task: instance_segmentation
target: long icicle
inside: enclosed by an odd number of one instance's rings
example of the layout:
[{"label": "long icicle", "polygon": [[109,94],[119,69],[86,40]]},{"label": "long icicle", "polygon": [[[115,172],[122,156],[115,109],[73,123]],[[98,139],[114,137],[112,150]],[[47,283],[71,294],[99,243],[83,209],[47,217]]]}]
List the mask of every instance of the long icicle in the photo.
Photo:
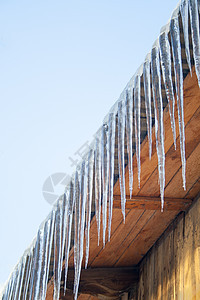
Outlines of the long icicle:
[{"label": "long icicle", "polygon": [[70,182],[69,195],[69,202],[67,219],[66,234],[65,254],[65,275],[64,292],[64,296],[66,292],[66,287],[68,270],[68,266],[69,254],[71,242],[71,237],[72,221],[74,206],[75,198],[74,185],[72,181]]},{"label": "long icicle", "polygon": [[86,217],[86,232],[85,230],[86,238],[86,248],[85,265],[85,269],[87,268],[89,256],[89,244],[90,232],[91,214],[92,199],[93,193],[92,194],[93,186],[93,178],[94,160],[94,152],[92,149],[89,151],[88,158],[88,163],[87,174],[88,178],[87,185],[87,198]]},{"label": "long icicle", "polygon": [[26,270],[26,276],[24,284],[24,289],[23,298],[21,299],[25,300],[27,299],[28,291],[30,283],[30,279],[31,273],[33,262],[33,245],[30,250],[29,257]]},{"label": "long icicle", "polygon": [[61,283],[61,279],[63,263],[64,251],[66,242],[66,238],[67,222],[67,216],[69,208],[69,192],[67,189],[63,196],[62,209],[62,219],[61,242],[61,251],[60,262],[59,279],[60,285]]},{"label": "long icicle", "polygon": [[98,239],[98,244],[99,246],[100,237],[100,233],[101,215],[101,155],[100,146],[101,148],[100,136],[97,136],[96,138],[95,151],[95,213],[97,225]]},{"label": "long icicle", "polygon": [[42,264],[43,245],[44,239],[43,240],[44,235],[44,224],[42,224],[42,226],[40,230],[39,231],[39,242],[38,255],[36,261],[36,270],[34,276],[35,277],[34,279],[35,283],[33,292],[32,297],[32,299],[37,299],[39,298],[40,284],[40,280],[42,265]]},{"label": "long icicle", "polygon": [[175,117],[174,118],[175,101],[173,87],[171,72],[171,53],[170,46],[168,38],[168,33],[164,31],[160,34],[159,39],[160,52],[161,60],[162,73],[168,102],[169,107],[169,111],[173,136],[175,149],[176,149],[176,136]]},{"label": "long icicle", "polygon": [[64,248],[65,243],[66,223],[66,214],[68,203],[68,194],[63,193],[65,194],[59,198],[57,207],[55,223],[55,243],[54,272],[54,300],[59,300],[60,293],[61,277],[62,271],[62,267]]},{"label": "long icicle", "polygon": [[162,102],[161,85],[160,63],[159,56],[159,52],[157,47],[156,46],[152,49],[151,53],[151,57],[152,79],[153,97],[154,101],[155,121],[156,148],[157,150],[158,162],[159,182],[160,186],[161,204],[161,211],[163,211],[164,205],[164,199],[165,177],[165,160],[164,139],[163,117],[163,106]]},{"label": "long icicle", "polygon": [[18,264],[15,268],[14,273],[13,271],[12,282],[12,286],[10,294],[10,299],[11,299],[13,300],[15,296],[17,284],[17,282],[19,274],[19,268],[18,270],[19,265]]},{"label": "long icicle", "polygon": [[22,292],[23,284],[25,281],[25,270],[26,264],[28,260],[28,258],[27,254],[23,256],[22,261],[22,270],[21,277],[19,282],[18,297],[15,298],[17,299],[21,299],[23,295],[23,290]]},{"label": "long icicle", "polygon": [[186,57],[189,68],[191,74],[192,76],[191,63],[190,55],[189,42],[189,38],[188,25],[189,21],[188,16],[188,8],[189,10],[188,4],[188,0],[182,0],[182,2],[180,6],[180,10],[181,14],[183,29],[185,45],[185,49]]},{"label": "long icicle", "polygon": [[44,292],[44,297],[46,297],[47,286],[48,282],[49,271],[51,258],[52,249],[53,243],[53,239],[55,223],[55,210],[53,209],[51,214],[50,223],[49,237],[48,242],[48,246],[47,250],[48,248],[47,257],[47,268],[45,281]]},{"label": "long icicle", "polygon": [[119,176],[121,195],[121,205],[122,213],[124,221],[125,223],[125,209],[126,199],[125,180],[125,171],[124,150],[124,146],[125,126],[125,122],[124,103],[121,101],[119,101],[118,104],[118,152],[119,172]]},{"label": "long icicle", "polygon": [[103,234],[103,244],[105,247],[105,239],[107,223],[107,210],[108,190],[108,135],[107,130],[108,132],[107,124],[104,124],[102,127],[102,132],[101,149],[102,169],[102,178],[103,190],[102,209],[102,214]]},{"label": "long icicle", "polygon": [[137,167],[138,169],[138,186],[140,189],[140,175],[141,171],[140,156],[140,105],[141,101],[140,92],[140,75],[136,75],[134,83],[134,111],[135,129],[136,148]]},{"label": "long icicle", "polygon": [[128,159],[129,177],[129,184],[130,198],[132,197],[133,183],[133,163],[132,158],[133,154],[132,149],[133,128],[133,89],[131,86],[130,88],[126,90],[126,98],[125,102],[126,112],[126,122],[125,120],[126,126],[127,145]]},{"label": "long icicle", "polygon": [[43,229],[41,226],[38,231],[37,238],[34,251],[34,256],[32,268],[31,280],[29,296],[29,300],[33,300],[37,296],[38,288],[39,275],[41,271],[41,256],[43,237]]},{"label": "long icicle", "polygon": [[51,225],[52,219],[52,213],[51,215],[46,221],[44,227],[43,247],[42,260],[41,273],[40,280],[39,299],[45,299],[46,295],[46,282],[49,272],[49,266],[48,262],[50,258],[49,257],[49,247],[51,247],[50,240]]},{"label": "long icicle", "polygon": [[75,219],[74,224],[75,222],[74,239],[74,266],[75,270],[74,285],[74,294],[78,283],[77,280],[78,282],[77,276],[78,278],[78,268],[80,249],[80,229],[79,231],[80,225],[80,189],[79,176],[78,171],[76,171],[75,178],[75,189],[74,193],[75,209]]},{"label": "long icicle", "polygon": [[86,198],[86,194],[85,189],[86,185],[85,166],[85,161],[83,161],[82,164],[81,171],[80,190],[80,204],[81,208],[80,219],[80,226],[79,230],[80,232],[80,241],[79,254],[79,258],[77,272],[76,282],[74,299],[76,300],[78,296],[78,290],[80,278],[81,269],[83,256],[83,252],[84,236],[85,220],[85,216]]},{"label": "long icicle", "polygon": [[184,107],[183,96],[183,75],[182,68],[181,51],[181,47],[180,38],[179,27],[178,18],[177,16],[172,19],[171,20],[170,25],[170,29],[172,44],[172,48],[174,67],[175,76],[176,90],[177,101],[178,113],[179,124],[180,142],[181,157],[182,163],[182,172],[183,184],[183,188],[186,189],[186,180],[185,173],[186,169],[185,150],[185,140],[184,119],[184,110],[183,105]]},{"label": "long icicle", "polygon": [[59,198],[57,202],[56,212],[55,219],[54,241],[54,293],[53,297],[54,300],[58,300],[59,299],[60,289],[60,265],[62,246],[62,208],[61,199]]},{"label": "long icicle", "polygon": [[108,173],[109,171],[108,178],[108,185],[109,183],[108,190],[109,210],[108,230],[108,241],[110,241],[111,233],[112,214],[113,206],[113,195],[114,175],[114,162],[115,142],[115,121],[116,123],[115,115],[114,113],[110,113],[109,116],[108,135],[108,154],[109,154],[108,158],[109,162]]},{"label": "long icicle", "polygon": [[196,73],[198,81],[199,86],[200,88],[200,46],[199,27],[199,18],[197,1],[195,0],[189,0],[189,9],[190,15],[191,31],[193,47],[193,54],[195,66]]},{"label": "long icicle", "polygon": [[14,297],[14,300],[16,300],[20,299],[21,295],[22,284],[24,279],[24,273],[26,261],[27,256],[25,255],[21,258],[18,268],[19,270],[17,283],[16,285],[16,289]]},{"label": "long icicle", "polygon": [[151,91],[150,80],[150,62],[148,59],[144,61],[143,68],[143,73],[144,83],[145,101],[146,115],[147,129],[149,145],[149,159],[151,159],[152,151],[152,121],[151,102]]}]

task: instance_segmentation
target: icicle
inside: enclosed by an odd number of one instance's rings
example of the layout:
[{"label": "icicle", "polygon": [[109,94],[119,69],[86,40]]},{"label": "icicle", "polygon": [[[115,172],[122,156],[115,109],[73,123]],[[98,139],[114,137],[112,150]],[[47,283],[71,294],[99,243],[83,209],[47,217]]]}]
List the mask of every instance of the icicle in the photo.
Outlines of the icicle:
[{"label": "icicle", "polygon": [[17,265],[16,267],[13,274],[12,285],[10,296],[10,300],[11,299],[13,300],[15,296],[17,284],[18,277],[19,275],[19,270]]},{"label": "icicle", "polygon": [[140,175],[141,171],[140,156],[140,101],[141,103],[140,94],[140,75],[136,75],[134,85],[134,111],[135,127],[135,131],[136,147],[137,169],[138,167],[138,186],[140,189]]},{"label": "icicle", "polygon": [[188,66],[190,70],[191,75],[192,75],[191,64],[190,55],[189,42],[188,25],[189,21],[188,16],[188,0],[182,0],[182,2],[180,6],[181,17],[182,19],[183,31],[184,35],[185,47],[186,58],[187,60]]},{"label": "icicle", "polygon": [[168,38],[168,33],[164,32],[160,34],[159,40],[160,52],[161,60],[162,72],[165,88],[166,93],[168,101],[170,118],[171,122],[171,126],[173,135],[175,150],[176,148],[176,136],[175,119],[174,114],[175,102],[171,72],[171,57],[170,46]]},{"label": "icicle", "polygon": [[45,283],[44,290],[44,295],[46,298],[46,293],[48,281],[49,270],[51,257],[53,241],[54,230],[55,222],[55,210],[53,210],[51,214],[50,223],[49,236],[48,240],[47,257],[47,267]]},{"label": "icicle", "polygon": [[30,277],[32,268],[33,260],[33,248],[32,246],[30,251],[28,260],[26,270],[26,275],[24,285],[24,289],[23,298],[21,299],[26,300],[28,295],[28,293],[27,295],[28,291],[30,282]]},{"label": "icicle", "polygon": [[65,276],[64,291],[64,295],[66,291],[67,275],[68,271],[68,266],[69,254],[71,242],[71,235],[72,221],[74,205],[75,200],[75,196],[76,192],[74,192],[74,186],[72,181],[70,182],[69,197],[69,202],[67,218],[66,235],[65,253]]},{"label": "icicle", "polygon": [[74,241],[74,266],[75,270],[74,287],[74,294],[78,283],[77,281],[78,271],[78,265],[80,258],[79,259],[80,253],[80,229],[79,231],[80,225],[80,191],[79,178],[78,171],[76,171],[75,178],[75,189],[74,193],[75,209],[75,222]]},{"label": "icicle", "polygon": [[152,149],[152,122],[151,103],[151,95],[150,76],[150,64],[149,60],[147,60],[144,62],[143,69],[144,86],[145,98],[146,116],[147,123],[147,127],[149,146],[149,159],[151,159]]},{"label": "icicle", "polygon": [[182,71],[181,50],[180,37],[179,30],[178,17],[174,17],[176,18],[171,19],[170,26],[170,30],[172,42],[172,49],[174,65],[175,78],[176,88],[177,101],[178,113],[179,124],[180,140],[180,148],[181,152],[182,168],[183,188],[186,189],[186,183],[185,172],[186,168],[185,151],[185,140],[184,121],[184,117],[183,104],[184,106],[183,97],[183,75]]},{"label": "icicle", "polygon": [[85,269],[87,268],[89,256],[89,243],[90,231],[91,213],[92,198],[93,182],[93,176],[94,158],[94,153],[92,149],[89,151],[88,160],[88,167],[87,174],[88,178],[87,185],[87,199],[86,218],[86,250],[85,265]]},{"label": "icicle", "polygon": [[107,124],[105,124],[102,126],[102,130],[101,149],[102,169],[102,178],[103,190],[102,209],[102,214],[103,234],[103,244],[105,247],[105,238],[107,223],[107,210],[108,190],[108,139],[107,134],[108,128]]},{"label": "icicle", "polygon": [[200,47],[199,28],[199,21],[198,8],[196,0],[189,0],[189,9],[190,15],[191,31],[193,47],[193,54],[195,66],[196,73],[198,81],[199,86],[200,88]]},{"label": "icicle", "polygon": [[153,99],[154,99],[155,121],[155,126],[156,144],[158,160],[159,183],[160,184],[161,206],[161,211],[163,211],[164,203],[164,198],[165,176],[165,160],[164,139],[163,118],[163,106],[162,102],[161,85],[160,63],[159,56],[159,52],[157,47],[156,46],[152,49],[151,54],[151,59],[152,77]]},{"label": "icicle", "polygon": [[132,129],[133,123],[133,99],[132,86],[130,89],[126,91],[126,99],[125,103],[126,111],[126,126],[127,144],[128,159],[129,177],[129,184],[130,198],[132,197],[133,183],[133,168],[132,155],[133,157],[132,150],[132,137],[133,127]]},{"label": "icicle", "polygon": [[28,256],[24,255],[21,260],[18,267],[19,270],[17,283],[16,288],[15,297],[14,295],[14,300],[17,300],[21,298],[21,294],[22,286],[24,280],[24,276],[25,266],[27,257]]},{"label": "icicle", "polygon": [[52,299],[57,300],[59,299],[60,287],[60,267],[61,269],[60,263],[61,259],[62,243],[62,211],[61,207],[60,198],[57,202],[57,207],[55,217],[55,222],[54,241],[54,298]]},{"label": "icicle", "polygon": [[53,217],[54,212],[53,210],[50,218],[46,220],[44,228],[43,246],[42,261],[41,271],[40,284],[39,295],[39,299],[45,299],[46,295],[47,282],[48,280],[49,268],[50,256],[52,244],[51,234],[52,228],[52,222],[54,222]]},{"label": "icicle", "polygon": [[2,296],[0,293],[0,299],[2,300],[7,299],[5,300],[9,300],[9,295],[10,289],[12,284],[11,279],[10,279],[7,284],[6,286],[7,287],[3,289]]},{"label": "icicle", "polygon": [[124,152],[124,146],[125,126],[125,117],[123,105],[122,101],[121,101],[119,102],[118,103],[118,151],[119,171],[119,176],[121,195],[121,207],[124,221],[125,223],[125,209],[126,199],[125,180],[125,172]]},{"label": "icicle", "polygon": [[112,213],[113,207],[113,195],[114,175],[114,163],[115,143],[115,115],[114,113],[110,113],[109,116],[108,135],[108,152],[109,156],[108,159],[109,163],[108,172],[109,172],[108,177],[108,181],[109,187],[108,185],[109,201],[109,212],[108,231],[108,239],[110,242],[111,232]]},{"label": "icicle", "polygon": [[10,292],[12,288],[12,277],[11,277],[6,287],[3,292],[3,294],[1,300],[9,300],[10,298]]},{"label": "icicle", "polygon": [[13,295],[13,300],[16,300],[18,296],[18,293],[19,285],[21,277],[22,263],[22,259],[21,259],[17,266],[17,275],[15,283],[15,287]]},{"label": "icicle", "polygon": [[101,214],[101,162],[100,147],[101,143],[100,142],[100,138],[98,137],[96,138],[95,153],[95,213],[97,225],[98,237],[98,246],[99,244],[100,236],[100,232]]},{"label": "icicle", "polygon": [[61,278],[62,270],[62,266],[64,250],[66,231],[66,215],[68,208],[68,193],[66,193],[59,199],[57,209],[56,215],[55,230],[55,247],[54,268],[54,300],[58,300],[59,299],[60,291]]},{"label": "icicle", "polygon": [[38,299],[39,289],[39,285],[41,270],[41,263],[43,247],[43,241],[44,227],[43,229],[42,225],[38,231],[37,239],[34,252],[34,257],[32,271],[31,279],[31,283],[29,297],[30,300],[37,299]]},{"label": "icicle", "polygon": [[80,192],[80,203],[81,207],[80,222],[79,232],[80,232],[79,236],[80,236],[79,258],[77,269],[77,274],[75,274],[76,284],[74,291],[75,291],[75,297],[74,295],[75,300],[77,299],[78,295],[78,290],[80,278],[81,269],[83,256],[83,249],[84,237],[85,219],[85,210],[86,202],[85,187],[86,183],[85,168],[85,162],[83,161],[81,169],[81,173]]}]

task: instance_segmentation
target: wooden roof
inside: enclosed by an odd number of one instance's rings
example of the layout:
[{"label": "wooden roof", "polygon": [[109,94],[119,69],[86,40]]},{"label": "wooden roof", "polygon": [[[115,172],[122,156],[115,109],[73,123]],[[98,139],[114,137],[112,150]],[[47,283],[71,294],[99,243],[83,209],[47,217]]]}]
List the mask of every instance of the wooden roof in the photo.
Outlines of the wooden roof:
[{"label": "wooden roof", "polygon": [[[155,132],[153,127],[152,157],[149,161],[149,149],[147,137],[146,118],[144,103],[141,98],[141,176],[140,189],[138,188],[136,155],[133,156],[133,168],[134,172],[133,187],[133,196],[130,200],[129,193],[129,177],[128,166],[126,166],[126,193],[127,197],[126,210],[126,221],[124,225],[121,209],[121,201],[118,169],[117,144],[117,139],[115,145],[115,170],[114,203],[111,239],[109,243],[106,236],[106,242],[105,249],[101,238],[99,247],[97,240],[97,229],[96,220],[94,215],[91,222],[90,237],[90,250],[88,268],[81,277],[79,290],[80,294],[79,299],[93,299],[97,294],[113,298],[117,297],[117,293],[110,282],[110,291],[106,285],[106,276],[103,283],[99,284],[97,289],[97,282],[100,282],[99,276],[96,281],[91,279],[91,272],[97,269],[102,268],[102,272],[107,268],[107,272],[116,267],[120,278],[120,268],[131,267],[136,269],[132,270],[132,282],[137,279],[137,266],[145,255],[180,212],[187,209],[200,191],[200,103],[200,91],[194,67],[192,69],[192,78],[191,76],[186,61],[183,32],[181,22],[179,17],[181,35],[182,57],[182,63],[184,79],[184,101],[186,164],[186,192],[182,186],[182,174],[178,124],[177,106],[175,109],[176,131],[176,140],[177,150],[174,149],[170,119],[164,86],[162,83],[162,91],[164,115],[165,145],[165,183],[165,201],[164,212],[161,212],[160,195],[160,191],[158,183],[158,163],[156,151]],[[61,299],[65,299],[72,298],[72,282],[74,265],[73,246],[70,251],[69,266],[70,274],[68,280],[68,295],[63,296],[63,284],[61,284]],[[52,299],[53,295],[53,280],[52,277],[48,284],[47,299]],[[88,283],[91,287],[85,288],[85,275],[88,274]],[[190,35],[190,50],[192,65],[194,64],[192,52],[191,39]],[[124,283],[121,287],[121,291],[126,290],[128,286]],[[141,97],[144,97],[144,90],[141,89]],[[125,162],[127,165],[127,154],[125,151]],[[135,142],[133,137],[133,151],[135,148]],[[143,77],[141,77],[141,88],[143,85]],[[174,82],[174,74],[172,70],[173,84]],[[87,295],[88,292],[94,295]],[[102,273],[103,277],[106,275]]]},{"label": "wooden roof", "polygon": [[[184,95],[186,150],[186,176],[187,188],[185,192],[182,187],[182,174],[180,154],[178,124],[177,109],[175,112],[177,133],[177,150],[174,149],[172,133],[169,119],[168,106],[164,111],[165,137],[166,169],[165,204],[163,213],[160,209],[157,160],[155,145],[155,139],[153,142],[152,157],[149,161],[148,152],[148,142],[146,137],[141,146],[141,186],[138,190],[137,181],[137,172],[134,172],[134,176],[133,195],[132,199],[127,199],[126,220],[124,224],[119,203],[120,195],[119,179],[114,186],[114,205],[112,227],[112,233],[110,242],[106,241],[105,249],[101,239],[99,247],[97,244],[97,229],[95,215],[91,221],[90,244],[90,251],[88,268],[104,268],[135,267],[140,261],[161,235],[180,211],[187,209],[200,190],[200,100],[200,91],[194,69],[193,68],[192,77],[188,74],[184,81]],[[69,269],[74,269],[73,247],[70,252]],[[47,295],[47,299],[51,299],[52,282],[50,280]],[[129,196],[128,175],[128,170],[126,167],[126,192]],[[134,155],[133,166],[136,171],[136,158]],[[85,296],[84,299],[89,299],[91,296]],[[81,290],[81,282],[80,285],[80,292],[86,292]]]}]

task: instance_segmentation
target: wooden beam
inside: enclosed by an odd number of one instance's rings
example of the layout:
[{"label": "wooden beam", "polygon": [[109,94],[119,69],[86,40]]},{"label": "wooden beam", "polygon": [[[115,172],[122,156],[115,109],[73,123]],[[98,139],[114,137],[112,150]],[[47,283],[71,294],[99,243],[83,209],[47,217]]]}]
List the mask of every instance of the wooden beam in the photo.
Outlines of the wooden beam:
[{"label": "wooden beam", "polygon": [[[110,299],[118,299],[123,293],[127,291],[137,283],[139,278],[139,271],[137,267],[127,267],[121,268],[96,268],[82,269],[81,274],[79,288],[79,294],[89,294],[95,296],[99,296]],[[61,289],[61,294],[60,299],[66,300],[69,299],[73,299],[74,273],[74,269],[68,269],[67,289],[67,293],[64,297],[63,289],[64,275],[64,271],[62,272]]]},{"label": "wooden beam", "polygon": [[[142,196],[132,196],[131,200],[129,195],[127,195],[126,198],[126,208],[129,209],[135,209],[156,210],[161,210],[161,201],[160,197],[152,197],[146,196],[148,197]],[[164,198],[164,211],[183,211],[187,209],[191,204],[192,203],[192,199],[174,198]],[[121,207],[121,196],[119,195],[114,195],[113,208],[118,209],[122,208]]]}]

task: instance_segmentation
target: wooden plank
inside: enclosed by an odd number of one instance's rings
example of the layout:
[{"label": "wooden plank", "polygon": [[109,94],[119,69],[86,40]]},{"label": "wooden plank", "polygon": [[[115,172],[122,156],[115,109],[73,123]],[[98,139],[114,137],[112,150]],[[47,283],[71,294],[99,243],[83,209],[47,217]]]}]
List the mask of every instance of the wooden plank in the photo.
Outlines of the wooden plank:
[{"label": "wooden plank", "polygon": [[144,289],[144,287],[146,283],[144,280],[144,275],[143,262],[141,267],[140,265],[139,283],[138,284],[138,300],[145,300]]},{"label": "wooden plank", "polygon": [[196,290],[196,294],[195,292],[196,299],[200,299],[200,229],[199,231],[200,223],[200,201],[197,201],[192,208],[192,212],[193,212],[192,216],[194,235],[193,233],[194,242],[193,240],[194,246],[194,252],[195,272]]},{"label": "wooden plank", "polygon": [[165,253],[164,244],[162,243],[159,247],[160,251],[159,252],[159,259],[158,263],[159,262],[158,266],[159,272],[158,272],[160,280],[160,286],[158,288],[158,299],[163,299],[163,257]]},{"label": "wooden plank", "polygon": [[[128,194],[126,200],[126,208],[129,209],[135,209],[156,210],[161,210],[161,201],[160,197],[142,196],[132,196],[131,200],[130,198]],[[165,198],[165,204],[164,209],[165,211],[169,211],[173,210],[178,211],[186,210],[191,203],[192,203],[192,199],[182,198]],[[116,208],[121,209],[121,196],[119,195],[114,195],[114,199],[113,206],[116,210]]]},{"label": "wooden plank", "polygon": [[200,190],[200,176],[194,183],[191,187],[190,190],[189,188],[185,196],[187,198],[193,199],[194,198],[197,196]]},{"label": "wooden plank", "polygon": [[158,238],[176,216],[176,212],[172,211],[168,212],[164,212],[162,213],[158,211],[155,211],[155,212],[152,216],[144,226],[140,226],[140,231],[132,240],[130,245],[125,250],[115,265],[116,266],[123,266],[121,265],[127,266],[131,264],[137,264],[143,258],[145,254],[152,246],[156,241]]},{"label": "wooden plank", "polygon": [[166,248],[168,252],[167,254],[168,260],[167,273],[168,280],[167,285],[167,291],[168,289],[167,298],[168,300],[172,300],[175,299],[175,281],[174,264],[174,241],[173,230],[169,233],[168,238],[168,248]]},{"label": "wooden plank", "polygon": [[183,225],[184,227],[183,217],[178,223],[174,231],[174,257],[175,281],[175,299],[178,299],[183,300],[184,280],[184,274],[183,269],[184,263],[183,244]]},{"label": "wooden plank", "polygon": [[149,287],[148,290],[149,288],[149,299],[152,300],[154,299],[153,296],[154,279],[154,249],[152,249],[151,254],[148,259],[148,263],[147,265],[149,277],[148,283]]},{"label": "wooden plank", "polygon": [[192,219],[194,206],[187,214],[185,218],[185,222],[184,241],[184,299],[196,299],[195,295],[196,293],[196,283],[195,272],[194,251],[194,234],[193,221]]}]

